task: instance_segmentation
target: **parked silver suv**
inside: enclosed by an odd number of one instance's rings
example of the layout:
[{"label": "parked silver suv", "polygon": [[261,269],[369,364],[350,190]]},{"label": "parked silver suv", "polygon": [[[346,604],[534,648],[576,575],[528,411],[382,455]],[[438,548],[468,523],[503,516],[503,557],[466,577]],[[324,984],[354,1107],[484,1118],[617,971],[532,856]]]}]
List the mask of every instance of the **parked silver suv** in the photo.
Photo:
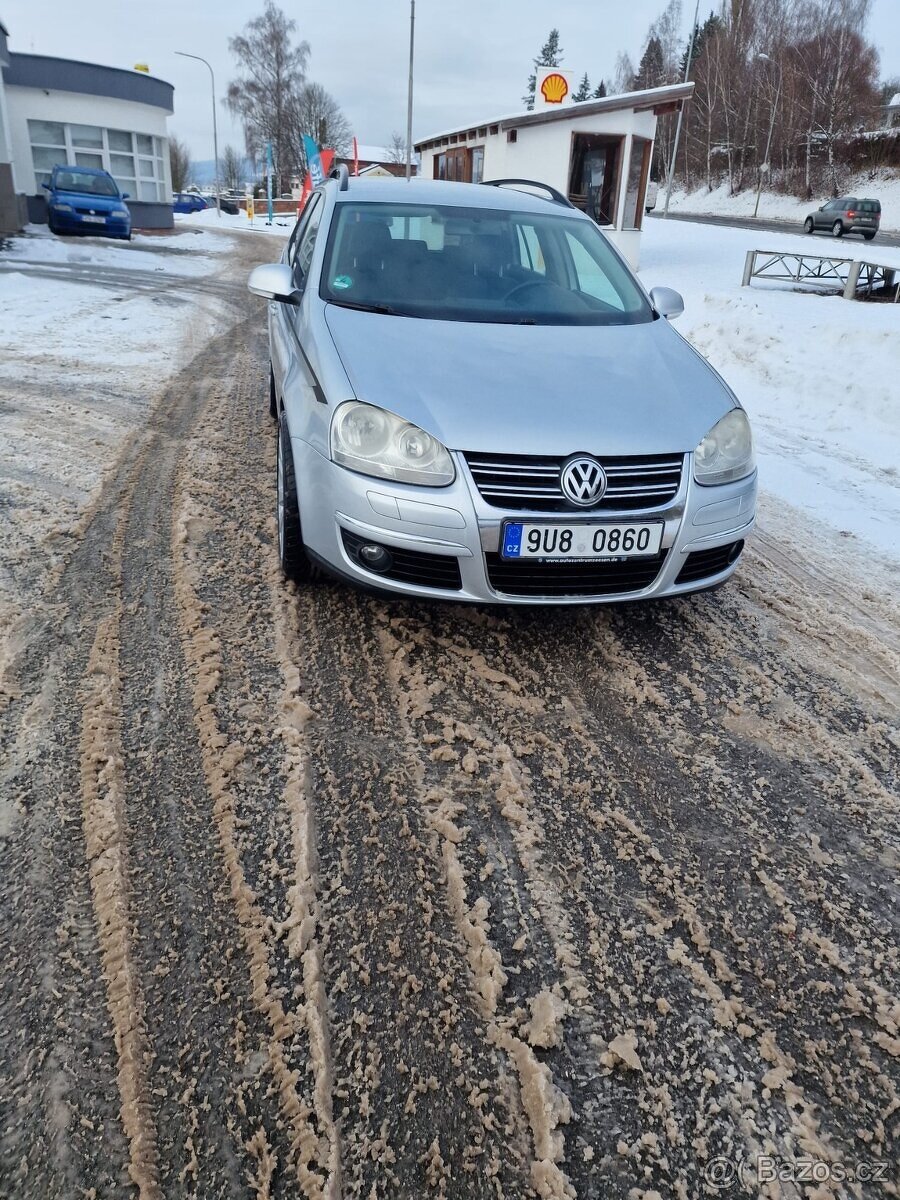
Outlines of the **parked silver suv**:
[{"label": "parked silver suv", "polygon": [[564,604],[657,598],[719,585],[732,572],[755,518],[756,476],[748,418],[725,383],[668,323],[684,309],[679,295],[662,287],[648,294],[595,224],[549,188],[545,198],[506,187],[425,181],[349,180],[344,173],[314,191],[279,263],[260,267],[250,275],[249,290],[269,299],[270,405],[278,420],[277,487],[279,553],[286,576],[305,581],[323,569],[352,582],[404,595],[509,604]]}]

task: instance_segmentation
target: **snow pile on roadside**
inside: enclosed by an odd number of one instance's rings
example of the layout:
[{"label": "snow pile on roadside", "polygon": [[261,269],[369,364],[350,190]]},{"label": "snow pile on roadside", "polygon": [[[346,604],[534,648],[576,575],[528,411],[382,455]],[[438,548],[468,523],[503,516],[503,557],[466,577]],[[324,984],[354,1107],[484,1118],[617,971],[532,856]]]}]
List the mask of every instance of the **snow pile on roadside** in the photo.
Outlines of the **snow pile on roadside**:
[{"label": "snow pile on roadside", "polygon": [[233,248],[233,239],[203,229],[179,231],[169,235],[135,235],[131,242],[98,237],[60,237],[50,232],[47,225],[27,225],[22,234],[11,238],[0,255],[0,264],[10,261],[25,264],[61,264],[83,266],[97,266],[192,275],[209,274],[211,256],[225,255]]},{"label": "snow pile on roadside", "polygon": [[[650,221],[644,230],[642,278],[647,286],[669,285],[684,293],[686,308],[676,328],[721,372],[749,412],[755,431],[762,489],[817,519],[860,552],[882,554],[895,572],[900,546],[900,411],[896,393],[897,344],[900,337],[900,306],[849,302],[835,296],[824,296],[765,286],[740,287],[744,259],[747,249],[810,250],[804,237],[679,222]],[[900,249],[881,247],[876,258],[900,269]],[[871,256],[874,248],[853,245],[853,256]],[[816,540],[805,520],[801,538]]]},{"label": "snow pile on roadside", "polygon": [[[750,188],[733,195],[729,193],[728,184],[724,183],[711,191],[703,188],[688,193],[683,190],[673,191],[669,212],[695,213],[744,217],[752,217],[756,199],[755,189]],[[882,205],[882,217],[881,228],[886,231],[900,231],[900,173],[886,172],[875,179],[864,176],[853,179],[843,194],[879,199]],[[826,195],[816,196],[811,200],[799,199],[795,196],[763,191],[760,198],[759,219],[798,221],[800,225],[810,212],[831,198]],[[664,210],[666,192],[661,188],[656,207],[658,214]]]},{"label": "snow pile on roadside", "polygon": [[245,211],[241,210],[237,214],[217,213],[214,205],[202,211],[184,214],[178,213],[174,214],[176,229],[194,227],[259,233],[273,235],[284,238],[290,236],[296,222],[296,213],[275,213],[272,226],[266,224],[266,215],[265,202],[258,202],[254,219],[250,221]]}]

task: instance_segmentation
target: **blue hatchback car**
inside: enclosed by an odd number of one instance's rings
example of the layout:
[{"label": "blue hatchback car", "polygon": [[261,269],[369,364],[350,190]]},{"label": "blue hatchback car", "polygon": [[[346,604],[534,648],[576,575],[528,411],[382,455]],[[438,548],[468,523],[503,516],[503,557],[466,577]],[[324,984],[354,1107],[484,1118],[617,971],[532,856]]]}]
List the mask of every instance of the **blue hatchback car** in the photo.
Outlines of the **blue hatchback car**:
[{"label": "blue hatchback car", "polygon": [[54,234],[87,234],[126,239],[131,239],[131,215],[124,202],[129,194],[121,193],[113,177],[106,171],[96,168],[57,165],[53,169],[49,183],[42,184],[48,191],[49,227]]},{"label": "blue hatchback car", "polygon": [[204,210],[209,207],[207,201],[200,195],[196,193],[187,192],[185,193],[175,193],[173,197],[173,211],[176,213],[190,213]]}]

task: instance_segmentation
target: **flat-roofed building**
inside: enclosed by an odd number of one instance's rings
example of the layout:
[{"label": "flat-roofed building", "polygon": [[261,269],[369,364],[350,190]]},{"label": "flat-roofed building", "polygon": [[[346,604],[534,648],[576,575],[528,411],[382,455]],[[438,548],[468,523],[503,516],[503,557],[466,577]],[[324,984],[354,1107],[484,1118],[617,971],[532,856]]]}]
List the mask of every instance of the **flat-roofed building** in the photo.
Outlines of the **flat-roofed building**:
[{"label": "flat-roofed building", "polygon": [[[634,267],[638,266],[641,229],[658,117],[678,110],[691,96],[694,84],[686,83],[579,102],[551,101],[533,110],[479,121],[419,140],[414,146],[421,157],[419,177],[474,182],[493,179],[531,179],[550,185],[595,219]],[[555,95],[553,87],[545,87],[545,94]]]}]

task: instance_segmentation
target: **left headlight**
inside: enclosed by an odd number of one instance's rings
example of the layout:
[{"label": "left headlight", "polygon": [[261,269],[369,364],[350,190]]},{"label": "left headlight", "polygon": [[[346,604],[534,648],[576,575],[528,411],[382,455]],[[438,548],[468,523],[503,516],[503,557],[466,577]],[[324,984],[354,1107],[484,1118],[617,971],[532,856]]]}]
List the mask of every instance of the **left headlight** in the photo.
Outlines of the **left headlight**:
[{"label": "left headlight", "polygon": [[128,211],[123,209],[118,210],[112,210],[110,214],[111,216],[119,218],[127,218],[129,215]]},{"label": "left headlight", "polygon": [[450,454],[442,444],[422,429],[378,407],[357,401],[349,401],[339,406],[332,421],[330,439],[332,460],[362,474],[414,484],[437,487],[454,482],[455,470]]},{"label": "left headlight", "polygon": [[752,434],[748,418],[742,409],[734,408],[721,418],[703,439],[694,453],[694,478],[698,483],[706,485],[724,484],[738,480],[752,473],[755,468]]}]

